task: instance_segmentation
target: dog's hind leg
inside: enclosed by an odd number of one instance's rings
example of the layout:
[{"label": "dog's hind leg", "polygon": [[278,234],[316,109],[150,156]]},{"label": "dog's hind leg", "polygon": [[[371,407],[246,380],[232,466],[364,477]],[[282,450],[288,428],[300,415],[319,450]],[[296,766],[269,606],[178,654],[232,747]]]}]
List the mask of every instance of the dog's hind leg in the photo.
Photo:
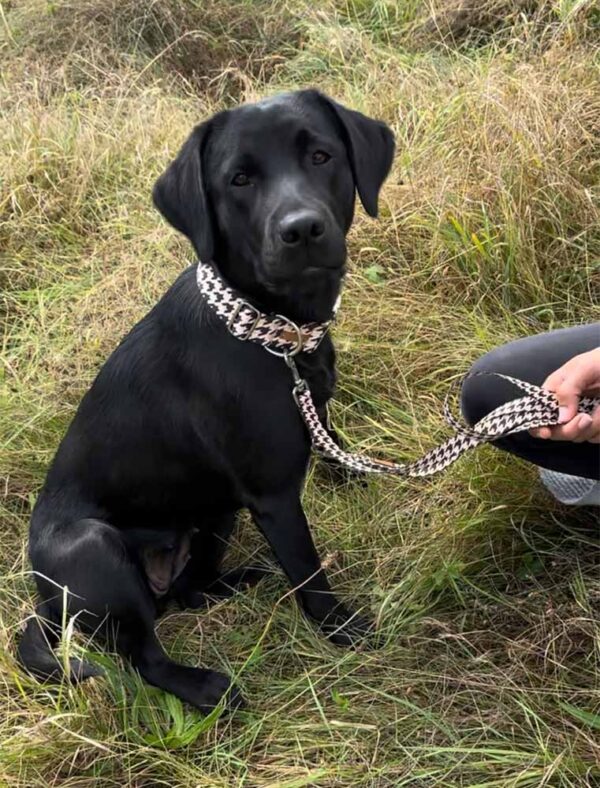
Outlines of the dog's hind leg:
[{"label": "dog's hind leg", "polygon": [[92,634],[98,634],[127,659],[146,681],[169,692],[205,712],[212,710],[227,692],[229,705],[239,705],[241,701],[238,691],[230,685],[228,677],[214,671],[180,665],[167,656],[154,633],[156,605],[140,567],[127,551],[121,532],[100,520],[86,519],[65,526],[54,534],[51,555],[46,542],[42,554],[35,544],[31,552],[39,589],[56,621],[61,614],[60,608],[63,597],[59,588],[67,586],[67,615],[75,617],[79,627]]},{"label": "dog's hind leg", "polygon": [[57,623],[51,620],[51,612],[48,605],[44,603],[39,603],[36,608],[35,614],[28,619],[17,649],[17,658],[26,670],[37,678],[43,680],[58,680],[65,674],[65,670],[68,666],[68,677],[73,683],[102,674],[102,670],[88,663],[76,658],[69,658],[66,665],[54,651],[60,640],[60,628]]}]

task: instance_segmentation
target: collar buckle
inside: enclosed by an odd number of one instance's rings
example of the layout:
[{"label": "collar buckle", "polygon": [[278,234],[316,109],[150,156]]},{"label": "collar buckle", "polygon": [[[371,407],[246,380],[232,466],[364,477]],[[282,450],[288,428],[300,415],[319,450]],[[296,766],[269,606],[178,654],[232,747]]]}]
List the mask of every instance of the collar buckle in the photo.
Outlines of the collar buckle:
[{"label": "collar buckle", "polygon": [[[239,299],[227,322],[227,327],[229,331],[233,336],[241,341],[247,341],[251,336],[261,316],[261,312],[255,307],[247,301]],[[253,318],[249,326],[245,327],[243,333],[238,333],[234,332],[235,322],[239,315],[242,309],[248,310],[253,314]]]}]

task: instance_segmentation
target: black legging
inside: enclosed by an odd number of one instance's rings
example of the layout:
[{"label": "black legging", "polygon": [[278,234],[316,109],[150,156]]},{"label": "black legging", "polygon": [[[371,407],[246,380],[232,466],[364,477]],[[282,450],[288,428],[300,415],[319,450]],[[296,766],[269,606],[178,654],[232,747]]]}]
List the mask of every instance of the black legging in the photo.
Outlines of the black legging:
[{"label": "black legging", "polygon": [[[473,366],[471,372],[500,372],[539,385],[551,374],[576,355],[600,347],[600,322],[550,332],[516,340],[493,350],[482,357]],[[600,480],[600,446],[596,444],[545,440],[532,437],[528,432],[523,432],[494,441],[493,445],[523,458],[541,467],[581,477]],[[472,425],[492,410],[507,401],[524,394],[507,382],[497,378],[485,377],[466,378],[462,392],[462,411],[467,422]]]}]

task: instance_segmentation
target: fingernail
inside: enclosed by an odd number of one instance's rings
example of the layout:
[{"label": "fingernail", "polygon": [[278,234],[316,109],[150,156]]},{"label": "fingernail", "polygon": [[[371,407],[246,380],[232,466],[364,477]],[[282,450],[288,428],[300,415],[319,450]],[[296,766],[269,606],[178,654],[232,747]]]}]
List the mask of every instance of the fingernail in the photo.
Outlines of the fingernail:
[{"label": "fingernail", "polygon": [[579,425],[581,428],[585,428],[589,426],[592,422],[592,417],[587,414],[582,414],[580,417],[579,421]]},{"label": "fingernail", "polygon": [[568,416],[569,412],[567,407],[562,406],[560,407],[559,408],[559,423],[561,424],[566,422],[569,420]]}]

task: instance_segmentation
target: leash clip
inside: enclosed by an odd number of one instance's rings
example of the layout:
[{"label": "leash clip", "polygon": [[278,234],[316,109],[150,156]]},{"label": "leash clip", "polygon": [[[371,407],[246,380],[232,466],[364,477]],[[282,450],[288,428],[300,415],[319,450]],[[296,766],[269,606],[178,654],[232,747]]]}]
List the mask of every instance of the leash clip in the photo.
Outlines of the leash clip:
[{"label": "leash clip", "polygon": [[285,353],[283,356],[285,362],[290,369],[292,373],[294,384],[292,392],[296,404],[300,407],[299,396],[305,392],[308,388],[308,385],[305,379],[300,376],[296,363],[293,357],[293,354]]}]

